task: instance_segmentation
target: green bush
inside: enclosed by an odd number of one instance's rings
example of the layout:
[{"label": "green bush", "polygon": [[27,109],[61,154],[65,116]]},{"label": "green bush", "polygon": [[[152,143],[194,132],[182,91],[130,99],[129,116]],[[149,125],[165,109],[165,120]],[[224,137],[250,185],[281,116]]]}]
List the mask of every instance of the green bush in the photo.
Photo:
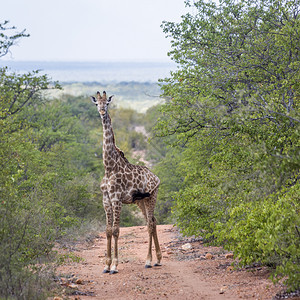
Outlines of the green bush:
[{"label": "green bush", "polygon": [[[48,265],[51,270],[52,250],[55,242],[66,228],[74,224],[74,219],[70,218],[63,207],[52,200],[52,193],[43,186],[35,185],[33,191],[27,195],[23,194],[20,198],[18,195],[6,195],[0,206],[0,290],[0,294],[6,297],[13,296],[22,299],[27,299],[28,293],[32,293],[36,289],[42,291],[44,286],[47,291],[45,272],[40,263]],[[38,280],[34,285],[34,281],[38,276],[44,280]],[[39,286],[39,282],[42,282],[43,286]],[[48,279],[48,285],[52,282]],[[32,294],[30,297],[35,298]]]},{"label": "green bush", "polygon": [[215,231],[220,230],[218,234],[218,239],[220,243],[225,242],[225,247],[234,251],[235,255],[239,260],[242,265],[248,265],[257,262],[274,267],[275,269],[273,276],[274,280],[278,280],[284,277],[286,283],[291,289],[295,289],[299,288],[300,278],[300,235],[299,231],[300,221],[300,214],[299,216],[300,204],[299,198],[300,192],[300,186],[297,182],[296,184],[261,201],[246,203],[242,203],[231,211],[229,221],[225,224],[216,224]]}]

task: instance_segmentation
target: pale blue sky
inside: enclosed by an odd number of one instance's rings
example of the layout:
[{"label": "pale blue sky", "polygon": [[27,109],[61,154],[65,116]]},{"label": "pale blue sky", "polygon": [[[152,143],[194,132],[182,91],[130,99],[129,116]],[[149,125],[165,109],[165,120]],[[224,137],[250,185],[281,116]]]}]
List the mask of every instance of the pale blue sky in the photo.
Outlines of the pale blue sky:
[{"label": "pale blue sky", "polygon": [[8,20],[19,30],[25,29],[31,37],[21,39],[17,45],[11,48],[11,53],[1,59],[52,61],[124,61],[146,61],[168,61],[167,53],[170,49],[170,40],[166,38],[160,26],[163,20],[179,22],[181,16],[187,12],[183,0],[5,0],[1,2],[0,21]]}]

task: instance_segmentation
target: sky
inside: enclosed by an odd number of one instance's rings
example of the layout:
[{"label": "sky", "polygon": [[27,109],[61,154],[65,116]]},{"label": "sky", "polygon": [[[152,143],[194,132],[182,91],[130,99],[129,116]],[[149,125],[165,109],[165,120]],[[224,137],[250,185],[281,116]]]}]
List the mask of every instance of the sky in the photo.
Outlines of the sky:
[{"label": "sky", "polygon": [[11,26],[16,26],[19,31],[25,29],[30,37],[21,39],[17,44],[11,48],[11,53],[1,58],[2,60],[43,61],[170,61],[166,53],[171,50],[170,39],[166,38],[160,26],[163,20],[176,22],[180,21],[182,15],[188,13],[183,0],[1,0],[0,21],[9,20]]}]

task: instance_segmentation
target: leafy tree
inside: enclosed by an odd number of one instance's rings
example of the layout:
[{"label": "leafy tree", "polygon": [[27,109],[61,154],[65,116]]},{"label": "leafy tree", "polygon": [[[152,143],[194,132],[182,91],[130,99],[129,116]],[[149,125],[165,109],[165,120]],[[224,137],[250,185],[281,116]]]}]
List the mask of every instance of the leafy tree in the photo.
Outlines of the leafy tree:
[{"label": "leafy tree", "polygon": [[[51,269],[49,263],[53,245],[56,239],[63,233],[64,229],[72,224],[74,220],[68,215],[65,208],[55,198],[50,178],[55,177],[55,170],[50,168],[51,158],[38,149],[38,145],[34,129],[37,125],[34,121],[38,107],[45,101],[41,92],[51,86],[58,87],[58,85],[51,83],[47,76],[39,76],[37,70],[23,75],[9,72],[7,68],[0,68],[0,128],[1,133],[0,154],[0,165],[1,169],[0,182],[0,224],[0,295],[6,297],[13,297],[27,299],[33,299],[43,297],[48,285],[40,278],[45,278],[46,269]],[[6,27],[7,21],[0,25],[0,56],[5,55],[18,38],[25,36],[24,31],[18,34],[7,35],[2,32],[13,28]],[[40,267],[42,260],[46,268]]]},{"label": "leafy tree", "polygon": [[[163,80],[162,88],[167,101],[161,108],[162,114],[156,128],[156,136],[174,136],[170,144],[181,148],[182,155],[177,158],[177,164],[182,171],[181,175],[184,179],[184,183],[175,195],[175,206],[174,213],[178,224],[186,234],[198,234],[215,239],[229,248],[245,263],[260,262],[276,266],[276,276],[288,275],[287,284],[292,288],[297,288],[299,283],[299,271],[297,267],[300,258],[299,239],[299,197],[294,198],[299,188],[299,88],[299,48],[300,42],[299,29],[299,1],[272,0],[268,1],[239,1],[225,0],[217,4],[211,1],[186,2],[188,6],[194,5],[197,13],[184,15],[180,23],[164,22],[162,26],[167,36],[171,38],[172,48],[170,55],[179,65],[179,69],[172,73],[172,77]],[[267,212],[261,219],[257,213],[263,209]],[[282,207],[283,218],[274,217]],[[272,233],[266,229],[265,224],[270,227],[277,226]],[[289,228],[288,234],[284,234],[284,228]],[[265,244],[267,236],[271,242]],[[270,232],[268,236],[261,233]]]},{"label": "leafy tree", "polygon": [[[34,143],[30,142],[30,138],[27,125],[21,119],[17,120],[18,112],[12,116],[5,109],[0,122],[1,131],[0,156],[1,174],[0,178],[1,186],[0,195],[1,199],[0,206],[0,229],[0,294],[6,297],[12,296],[17,297],[34,298],[35,290],[39,290],[38,285],[33,284],[39,273],[41,277],[42,271],[33,267],[39,260],[48,256],[51,252],[53,244],[57,237],[70,220],[65,214],[64,208],[53,200],[51,187],[46,185],[45,180],[50,174],[46,172],[48,160],[37,148]],[[5,107],[11,96],[1,93],[1,108]],[[33,265],[30,272],[28,267]]]},{"label": "leafy tree", "polygon": [[264,124],[278,123],[282,126],[288,122],[290,127],[298,124],[296,100],[299,96],[298,92],[299,88],[299,31],[297,3],[288,1],[241,1],[237,3],[230,1],[223,1],[219,7],[213,2],[208,2],[199,1],[194,4],[198,10],[198,14],[194,17],[188,13],[180,24],[176,24],[168,22],[164,22],[164,32],[171,36],[173,49],[170,54],[175,61],[180,64],[181,69],[173,74],[172,78],[165,81],[170,84],[162,86],[167,96],[172,97],[167,107],[174,110],[177,106],[178,115],[170,116],[167,129],[168,133],[177,132],[188,132],[192,135],[196,131],[208,128],[216,128],[220,130],[231,128],[229,121],[233,114],[237,114],[247,109],[248,119],[239,118],[239,122],[246,121],[253,123]]}]

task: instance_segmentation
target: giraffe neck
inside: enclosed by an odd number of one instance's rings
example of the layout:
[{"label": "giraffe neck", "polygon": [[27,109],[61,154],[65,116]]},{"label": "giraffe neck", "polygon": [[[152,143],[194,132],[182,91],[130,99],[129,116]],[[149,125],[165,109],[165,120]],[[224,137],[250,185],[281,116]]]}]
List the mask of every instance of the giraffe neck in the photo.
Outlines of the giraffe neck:
[{"label": "giraffe neck", "polygon": [[115,166],[117,161],[118,161],[118,157],[120,154],[115,144],[114,134],[112,128],[110,116],[109,117],[108,113],[102,118],[103,132],[103,161],[105,168],[106,171],[110,172]]}]

